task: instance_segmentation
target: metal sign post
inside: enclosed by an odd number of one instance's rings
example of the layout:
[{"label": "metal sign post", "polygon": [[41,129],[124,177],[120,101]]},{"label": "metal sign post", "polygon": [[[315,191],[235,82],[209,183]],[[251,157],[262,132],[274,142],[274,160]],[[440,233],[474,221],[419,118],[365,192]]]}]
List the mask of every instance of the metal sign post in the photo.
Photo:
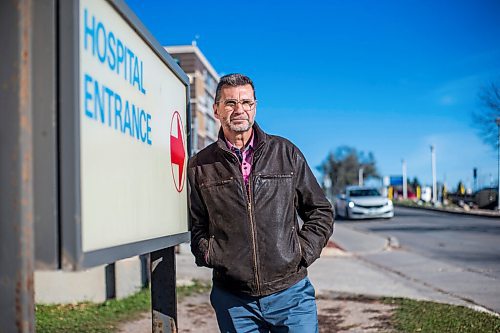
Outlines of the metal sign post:
[{"label": "metal sign post", "polygon": [[152,333],[173,333],[177,332],[177,316],[176,293],[175,251],[175,247],[169,247],[151,253],[151,292],[152,314]]},{"label": "metal sign post", "polygon": [[28,0],[0,1],[0,34],[2,42],[2,58],[0,64],[0,92],[1,110],[0,133],[0,265],[0,332],[34,332],[34,290],[33,281],[34,259],[33,210],[33,190],[32,167],[33,163],[31,81],[32,31],[32,2]]}]

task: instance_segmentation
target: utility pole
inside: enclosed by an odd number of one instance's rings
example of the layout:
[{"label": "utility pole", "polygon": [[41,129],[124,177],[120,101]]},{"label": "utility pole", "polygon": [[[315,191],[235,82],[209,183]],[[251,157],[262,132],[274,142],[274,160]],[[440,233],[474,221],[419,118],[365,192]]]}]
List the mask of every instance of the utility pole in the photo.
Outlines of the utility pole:
[{"label": "utility pole", "polygon": [[406,201],[407,197],[407,169],[406,162],[403,158],[402,163],[402,168],[403,186],[403,197]]},{"label": "utility pole", "polygon": [[364,169],[362,168],[360,168],[358,174],[358,182],[359,186],[363,186],[363,175]]},{"label": "utility pole", "polygon": [[434,145],[431,145],[430,150],[431,148],[431,154],[432,174],[432,200],[433,204],[436,204],[437,200],[437,190],[436,171],[436,162],[435,149]]},{"label": "utility pole", "polygon": [[475,168],[477,167],[473,168],[473,176],[474,182],[473,187],[474,185],[473,191],[476,192],[479,190],[478,185],[478,179],[477,168]]}]

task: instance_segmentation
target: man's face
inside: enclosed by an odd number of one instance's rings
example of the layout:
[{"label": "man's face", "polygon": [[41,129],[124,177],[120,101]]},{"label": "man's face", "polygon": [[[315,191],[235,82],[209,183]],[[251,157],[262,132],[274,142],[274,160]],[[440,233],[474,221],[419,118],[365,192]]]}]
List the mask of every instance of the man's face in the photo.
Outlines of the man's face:
[{"label": "man's face", "polygon": [[221,89],[220,99],[218,103],[217,102],[213,105],[215,117],[220,120],[224,129],[229,130],[236,133],[240,133],[249,131],[253,125],[256,112],[256,102],[254,99],[254,93],[251,85],[235,86],[226,86]]}]

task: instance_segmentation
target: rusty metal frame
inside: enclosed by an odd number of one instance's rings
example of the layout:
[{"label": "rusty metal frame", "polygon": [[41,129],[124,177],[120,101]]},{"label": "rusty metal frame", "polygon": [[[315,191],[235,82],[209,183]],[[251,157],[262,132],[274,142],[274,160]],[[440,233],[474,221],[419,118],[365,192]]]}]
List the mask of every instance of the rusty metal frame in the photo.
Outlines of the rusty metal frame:
[{"label": "rusty metal frame", "polygon": [[0,1],[0,32],[2,43],[2,59],[0,63],[0,99],[1,103],[0,142],[0,294],[0,332],[34,332],[34,246],[33,181],[33,132],[32,81],[33,21],[32,14],[33,2],[29,0],[20,0],[16,1]]},{"label": "rusty metal frame", "polygon": [[35,269],[40,270],[51,270],[59,268],[59,236],[58,213],[58,170],[57,129],[57,0],[36,0],[33,5],[33,81],[33,131],[34,153],[34,168],[33,172],[34,190],[35,248]]}]

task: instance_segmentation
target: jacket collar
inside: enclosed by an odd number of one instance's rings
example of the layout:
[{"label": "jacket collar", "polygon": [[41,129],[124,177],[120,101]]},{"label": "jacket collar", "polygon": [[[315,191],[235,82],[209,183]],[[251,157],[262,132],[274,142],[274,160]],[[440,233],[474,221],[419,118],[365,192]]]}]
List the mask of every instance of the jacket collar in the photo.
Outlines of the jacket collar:
[{"label": "jacket collar", "polygon": [[[255,121],[253,127],[254,142],[253,146],[255,150],[257,150],[266,143],[267,139],[267,135],[258,125]],[[217,144],[219,148],[223,149],[224,150],[228,150],[226,143],[225,138],[222,127],[221,127],[219,131]]]}]

